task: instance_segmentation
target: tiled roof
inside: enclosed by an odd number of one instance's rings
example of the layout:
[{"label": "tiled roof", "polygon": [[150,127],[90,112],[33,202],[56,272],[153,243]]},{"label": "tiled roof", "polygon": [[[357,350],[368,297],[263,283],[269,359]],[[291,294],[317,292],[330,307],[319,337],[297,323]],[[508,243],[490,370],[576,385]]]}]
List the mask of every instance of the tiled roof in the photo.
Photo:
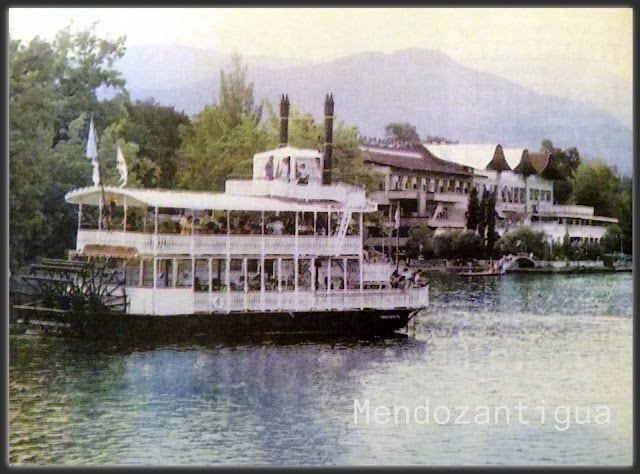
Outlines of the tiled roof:
[{"label": "tiled roof", "polygon": [[518,165],[514,168],[514,172],[524,175],[524,176],[537,175],[541,174],[546,168],[549,162],[549,153],[530,152],[526,150],[522,154],[522,159]]},{"label": "tiled roof", "polygon": [[502,146],[498,144],[495,149],[492,160],[487,164],[486,169],[493,170],[500,172],[507,170],[512,170],[508,163],[505,157]]},{"label": "tiled roof", "polygon": [[423,146],[419,145],[411,149],[400,149],[380,147],[376,147],[364,145],[360,147],[366,154],[365,161],[376,164],[401,169],[416,171],[423,171],[455,175],[470,176],[474,175],[471,167],[461,165],[457,163],[438,158]]},{"label": "tiled roof", "polygon": [[549,163],[549,159],[550,155],[548,153],[538,152],[529,152],[529,158],[533,166],[536,170],[538,174],[542,173],[545,170]]}]

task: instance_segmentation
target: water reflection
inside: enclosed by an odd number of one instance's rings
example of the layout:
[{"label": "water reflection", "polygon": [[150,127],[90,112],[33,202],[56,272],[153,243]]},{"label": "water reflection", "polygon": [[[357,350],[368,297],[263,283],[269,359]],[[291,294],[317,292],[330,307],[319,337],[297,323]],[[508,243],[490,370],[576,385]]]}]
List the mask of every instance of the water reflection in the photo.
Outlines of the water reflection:
[{"label": "water reflection", "polygon": [[226,346],[170,346],[148,350],[102,347],[70,339],[17,336],[11,338],[11,423],[23,433],[12,438],[11,463],[149,464],[205,464],[228,463],[275,464],[331,464],[340,458],[339,433],[343,423],[329,415],[349,410],[352,401],[347,397],[357,384],[354,375],[390,360],[404,358],[407,352],[424,351],[426,344],[401,338],[366,341],[307,342],[297,341],[249,343]]}]

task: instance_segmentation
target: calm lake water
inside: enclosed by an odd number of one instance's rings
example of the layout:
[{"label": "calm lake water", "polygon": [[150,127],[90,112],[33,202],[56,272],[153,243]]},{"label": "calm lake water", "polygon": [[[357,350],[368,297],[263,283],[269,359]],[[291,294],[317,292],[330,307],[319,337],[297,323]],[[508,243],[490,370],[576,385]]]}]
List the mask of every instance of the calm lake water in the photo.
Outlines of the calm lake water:
[{"label": "calm lake water", "polygon": [[12,465],[541,465],[632,464],[632,274],[581,275],[509,275],[497,278],[451,277],[431,280],[431,307],[416,318],[404,337],[377,341],[266,341],[258,343],[172,345],[148,348],[99,346],[69,338],[10,335],[9,364],[9,460]]}]

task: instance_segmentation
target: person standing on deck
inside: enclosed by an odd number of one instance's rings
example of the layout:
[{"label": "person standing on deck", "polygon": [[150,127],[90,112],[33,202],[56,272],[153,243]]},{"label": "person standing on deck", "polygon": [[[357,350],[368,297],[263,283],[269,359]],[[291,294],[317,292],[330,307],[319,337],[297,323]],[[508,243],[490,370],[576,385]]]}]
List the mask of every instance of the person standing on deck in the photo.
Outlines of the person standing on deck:
[{"label": "person standing on deck", "polygon": [[290,180],[290,157],[285,157],[279,166],[275,177],[284,182],[288,183]]},{"label": "person standing on deck", "polygon": [[265,165],[265,179],[269,181],[273,180],[274,176],[273,162],[274,158],[272,154],[268,159],[267,163]]},{"label": "person standing on deck", "polygon": [[299,165],[297,174],[298,176],[298,184],[300,184],[304,185],[308,184],[309,178],[309,174],[304,163],[303,163]]}]

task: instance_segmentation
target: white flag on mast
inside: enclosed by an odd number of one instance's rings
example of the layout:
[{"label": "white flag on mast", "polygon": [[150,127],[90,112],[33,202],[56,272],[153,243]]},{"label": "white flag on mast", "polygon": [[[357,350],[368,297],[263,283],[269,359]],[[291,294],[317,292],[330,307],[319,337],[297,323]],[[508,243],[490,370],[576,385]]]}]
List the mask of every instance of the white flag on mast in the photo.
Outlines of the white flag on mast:
[{"label": "white flag on mast", "polygon": [[97,135],[94,127],[93,118],[91,118],[90,123],[89,133],[86,152],[86,157],[90,159],[92,163],[93,167],[93,173],[92,177],[94,186],[99,185],[100,181],[100,176],[98,163],[97,142]]},{"label": "white flag on mast", "polygon": [[117,147],[117,169],[120,176],[119,187],[123,187],[127,184],[128,174],[127,167],[125,159],[121,149],[119,145]]}]

